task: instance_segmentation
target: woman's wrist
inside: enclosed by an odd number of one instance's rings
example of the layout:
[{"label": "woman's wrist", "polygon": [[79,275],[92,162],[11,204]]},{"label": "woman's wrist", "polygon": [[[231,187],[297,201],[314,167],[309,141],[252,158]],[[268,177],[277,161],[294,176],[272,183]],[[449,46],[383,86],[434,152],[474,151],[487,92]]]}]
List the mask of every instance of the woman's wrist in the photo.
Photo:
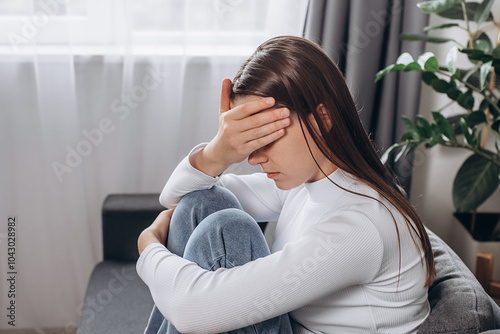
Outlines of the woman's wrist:
[{"label": "woman's wrist", "polygon": [[152,224],[148,227],[142,231],[138,239],[138,247],[139,255],[150,243],[160,243],[165,245],[168,233],[171,218],[174,210],[170,209],[171,210],[165,210],[160,213]]},{"label": "woman's wrist", "polygon": [[228,164],[222,162],[218,159],[212,157],[210,153],[210,143],[206,147],[190,156],[190,162],[193,167],[198,170],[209,176],[216,177],[222,174],[229,166]]},{"label": "woman's wrist", "polygon": [[138,248],[139,256],[150,244],[155,243],[161,243],[160,241],[160,237],[156,231],[150,227],[149,227],[142,231],[138,239]]}]

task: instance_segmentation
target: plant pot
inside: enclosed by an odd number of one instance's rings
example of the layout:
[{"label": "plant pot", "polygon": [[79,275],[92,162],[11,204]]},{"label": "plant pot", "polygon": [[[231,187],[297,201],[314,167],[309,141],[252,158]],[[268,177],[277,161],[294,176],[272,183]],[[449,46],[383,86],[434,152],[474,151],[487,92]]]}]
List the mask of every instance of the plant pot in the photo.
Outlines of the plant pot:
[{"label": "plant pot", "polygon": [[500,213],[490,212],[492,213],[461,213],[455,212],[454,215],[467,230],[475,241],[500,241],[500,233],[494,233],[500,220]]}]

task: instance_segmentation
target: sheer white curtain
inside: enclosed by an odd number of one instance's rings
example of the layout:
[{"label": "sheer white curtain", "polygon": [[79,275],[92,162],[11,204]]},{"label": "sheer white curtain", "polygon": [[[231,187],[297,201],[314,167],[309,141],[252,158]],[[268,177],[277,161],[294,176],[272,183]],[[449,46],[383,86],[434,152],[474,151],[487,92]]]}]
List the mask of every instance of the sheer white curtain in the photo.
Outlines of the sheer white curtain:
[{"label": "sheer white curtain", "polygon": [[100,208],[106,195],[112,193],[159,192],[178,161],[198,142],[210,140],[216,134],[219,90],[223,77],[232,78],[243,60],[262,42],[272,36],[284,34],[301,35],[308,0],[115,0],[42,0],[38,1],[0,0],[0,146],[1,150],[0,181],[1,196],[0,201],[0,308],[7,310],[9,283],[4,278],[10,270],[6,254],[9,216],[16,218],[16,327],[9,326],[5,311],[0,315],[0,329],[38,328],[71,327],[78,322],[79,310],[91,269],[102,258]]}]

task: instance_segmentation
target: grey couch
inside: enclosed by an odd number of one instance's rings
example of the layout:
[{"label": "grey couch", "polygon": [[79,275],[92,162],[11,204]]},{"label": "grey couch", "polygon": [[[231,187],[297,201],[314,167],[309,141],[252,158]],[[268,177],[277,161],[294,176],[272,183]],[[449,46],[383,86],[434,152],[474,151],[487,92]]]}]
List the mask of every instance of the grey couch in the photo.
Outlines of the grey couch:
[{"label": "grey couch", "polygon": [[[135,263],[138,257],[137,248],[137,239],[141,231],[149,225],[163,208],[158,202],[158,194],[109,195],[104,202],[102,213],[103,243],[103,261],[96,265],[89,280],[81,313],[77,334],[134,334],[143,332],[153,305],[148,288],[136,274]],[[500,309],[484,290],[457,255],[437,236],[429,232],[436,261],[437,276],[429,292],[429,299],[432,310],[429,317],[420,329],[418,333],[437,333],[441,334],[456,333],[477,333],[500,334],[500,313]]]}]

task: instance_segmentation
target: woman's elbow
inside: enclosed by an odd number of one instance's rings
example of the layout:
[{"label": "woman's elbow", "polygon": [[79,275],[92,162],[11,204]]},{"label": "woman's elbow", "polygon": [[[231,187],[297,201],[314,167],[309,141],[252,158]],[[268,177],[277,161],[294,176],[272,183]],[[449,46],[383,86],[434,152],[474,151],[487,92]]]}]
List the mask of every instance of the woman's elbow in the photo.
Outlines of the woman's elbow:
[{"label": "woman's elbow", "polygon": [[174,197],[164,193],[161,193],[159,199],[160,204],[168,209],[171,209],[177,206],[179,200],[175,198]]}]

